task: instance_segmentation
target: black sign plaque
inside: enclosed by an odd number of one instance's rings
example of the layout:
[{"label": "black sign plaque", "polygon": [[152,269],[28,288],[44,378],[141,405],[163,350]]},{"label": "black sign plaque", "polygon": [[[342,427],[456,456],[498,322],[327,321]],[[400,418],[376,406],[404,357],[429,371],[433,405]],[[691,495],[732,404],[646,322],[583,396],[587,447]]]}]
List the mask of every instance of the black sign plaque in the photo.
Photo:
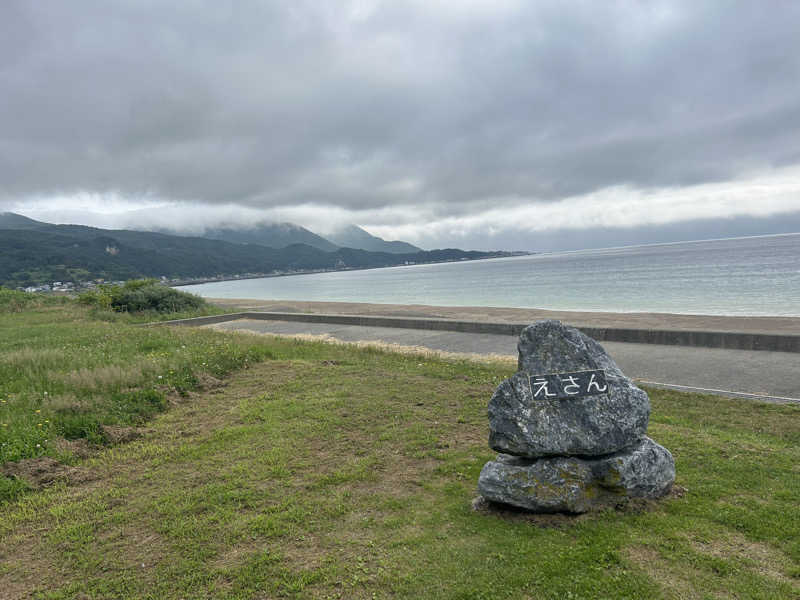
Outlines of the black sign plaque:
[{"label": "black sign plaque", "polygon": [[536,375],[528,375],[532,397],[537,400],[548,399],[559,399],[574,398],[602,394],[608,392],[608,384],[603,370],[590,370],[577,372]]}]

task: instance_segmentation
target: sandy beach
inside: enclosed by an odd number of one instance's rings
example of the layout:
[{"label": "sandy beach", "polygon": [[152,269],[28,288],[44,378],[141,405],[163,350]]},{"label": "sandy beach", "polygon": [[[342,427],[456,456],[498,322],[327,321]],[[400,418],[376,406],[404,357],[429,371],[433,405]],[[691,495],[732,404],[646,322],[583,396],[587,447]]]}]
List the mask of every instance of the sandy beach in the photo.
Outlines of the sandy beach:
[{"label": "sandy beach", "polygon": [[474,321],[523,323],[544,319],[558,319],[565,323],[580,327],[597,327],[672,330],[712,331],[790,335],[800,335],[800,317],[752,317],[647,313],[576,312],[520,308],[480,307],[465,307],[389,304],[241,299],[222,299],[208,298],[214,304],[229,309],[277,312],[335,314],[453,319]]}]

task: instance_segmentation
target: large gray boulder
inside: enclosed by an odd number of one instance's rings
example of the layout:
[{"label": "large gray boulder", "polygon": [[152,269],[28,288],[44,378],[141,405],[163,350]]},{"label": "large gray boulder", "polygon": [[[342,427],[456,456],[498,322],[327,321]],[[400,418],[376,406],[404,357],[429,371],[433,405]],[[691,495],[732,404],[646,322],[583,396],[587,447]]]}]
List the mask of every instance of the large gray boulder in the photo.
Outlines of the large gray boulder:
[{"label": "large gray boulder", "polygon": [[502,454],[484,466],[479,477],[478,488],[481,495],[490,501],[507,504],[537,512],[560,512],[581,513],[604,506],[613,505],[628,498],[659,498],[669,491],[675,478],[674,460],[670,452],[646,436],[632,448],[596,459],[564,456],[534,459],[527,459]]},{"label": "large gray boulder", "polygon": [[[648,395],[632,383],[598,343],[575,328],[566,326],[555,320],[546,320],[526,327],[521,333],[518,345],[519,356],[517,373],[498,387],[489,404],[490,447],[500,453],[531,458],[553,456],[596,456],[610,454],[635,445],[643,439],[648,425],[650,407]],[[536,395],[535,376],[548,374],[584,372],[602,370],[605,377],[605,393],[566,398]]]}]

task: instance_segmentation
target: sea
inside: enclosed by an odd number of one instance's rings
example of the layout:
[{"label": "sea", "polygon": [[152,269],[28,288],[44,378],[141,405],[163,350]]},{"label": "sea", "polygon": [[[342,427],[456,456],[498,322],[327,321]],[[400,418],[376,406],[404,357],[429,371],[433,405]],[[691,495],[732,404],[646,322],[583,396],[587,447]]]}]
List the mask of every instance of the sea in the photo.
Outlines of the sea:
[{"label": "sea", "polygon": [[572,311],[630,312],[752,316],[800,316],[800,233],[548,253],[505,258],[249,279],[185,286],[180,289],[205,297],[466,306],[520,307]]}]

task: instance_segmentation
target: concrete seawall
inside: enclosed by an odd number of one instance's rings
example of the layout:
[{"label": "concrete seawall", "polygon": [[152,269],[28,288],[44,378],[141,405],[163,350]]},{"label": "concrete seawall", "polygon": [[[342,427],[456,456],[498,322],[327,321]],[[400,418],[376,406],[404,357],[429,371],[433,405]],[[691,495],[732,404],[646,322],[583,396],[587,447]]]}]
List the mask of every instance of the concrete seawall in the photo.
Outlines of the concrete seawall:
[{"label": "concrete seawall", "polygon": [[[242,319],[316,323],[445,331],[453,331],[465,333],[493,334],[517,336],[528,323],[509,323],[470,321],[446,319],[351,315],[306,313],[270,312],[240,312],[228,314],[160,322],[151,325],[200,326]],[[800,353],[800,335],[787,335],[714,331],[642,329],[579,326],[580,330],[596,340],[602,341],[750,350],[789,352]]]}]

